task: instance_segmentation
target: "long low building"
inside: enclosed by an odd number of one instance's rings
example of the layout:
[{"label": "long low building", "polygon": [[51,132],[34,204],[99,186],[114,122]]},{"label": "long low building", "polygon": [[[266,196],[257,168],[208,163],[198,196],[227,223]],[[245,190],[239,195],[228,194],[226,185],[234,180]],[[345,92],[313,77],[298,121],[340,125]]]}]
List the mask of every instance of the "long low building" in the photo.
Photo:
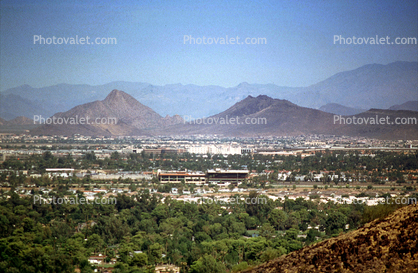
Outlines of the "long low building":
[{"label": "long low building", "polygon": [[212,183],[226,183],[224,182],[232,183],[236,183],[236,184],[240,183],[246,179],[248,179],[249,174],[249,170],[226,170],[216,169],[214,170],[209,170],[206,172],[206,176],[207,182]]},{"label": "long low building", "polygon": [[206,181],[206,177],[205,173],[201,172],[197,172],[177,171],[164,171],[158,170],[157,175],[158,180],[162,183],[180,183],[184,181],[187,184],[196,184],[200,185],[205,183]]},{"label": "long low building", "polygon": [[74,172],[74,169],[72,168],[46,168],[46,170],[45,168],[46,172]]},{"label": "long low building", "polygon": [[187,184],[196,184],[201,185],[207,183],[230,183],[237,184],[243,182],[244,179],[248,179],[249,174],[249,170],[223,170],[218,169],[214,170],[209,170],[205,173],[201,172],[173,171],[164,171],[158,170],[157,175],[158,180],[162,183],[179,183],[183,182]]}]

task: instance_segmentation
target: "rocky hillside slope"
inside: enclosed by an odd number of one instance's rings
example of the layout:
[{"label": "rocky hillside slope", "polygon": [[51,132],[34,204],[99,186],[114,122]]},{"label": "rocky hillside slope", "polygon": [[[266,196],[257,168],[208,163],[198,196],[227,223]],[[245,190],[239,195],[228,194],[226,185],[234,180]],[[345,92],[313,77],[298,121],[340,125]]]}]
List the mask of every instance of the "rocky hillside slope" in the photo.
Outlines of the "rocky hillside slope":
[{"label": "rocky hillside slope", "polygon": [[294,272],[401,272],[417,272],[418,268],[418,247],[417,243],[418,231],[418,205],[410,205],[399,209],[384,219],[371,222],[357,230],[337,237],[326,240],[291,253],[254,268],[244,271],[245,273]]}]

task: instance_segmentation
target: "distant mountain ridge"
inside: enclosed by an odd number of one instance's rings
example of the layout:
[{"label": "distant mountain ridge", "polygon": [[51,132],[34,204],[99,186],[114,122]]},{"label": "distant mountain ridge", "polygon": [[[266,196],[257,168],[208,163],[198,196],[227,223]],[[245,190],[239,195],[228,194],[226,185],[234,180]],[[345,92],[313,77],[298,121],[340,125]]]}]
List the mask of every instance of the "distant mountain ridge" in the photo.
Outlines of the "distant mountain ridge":
[{"label": "distant mountain ridge", "polygon": [[16,134],[21,133],[28,133],[29,131],[30,130],[35,128],[40,125],[36,125],[33,120],[23,116],[20,116],[15,118],[8,121],[4,119],[0,118],[0,133],[12,133]]},{"label": "distant mountain ridge", "polygon": [[[375,108],[386,109],[395,104],[400,104],[412,100],[416,100],[418,92],[418,62],[396,62],[385,65],[377,64],[366,65],[353,70],[338,73],[331,77],[318,83],[305,88],[299,94],[299,99],[290,100],[299,105],[310,107],[317,108],[328,103],[337,103],[348,107],[366,109]],[[309,103],[302,103],[306,101]]]},{"label": "distant mountain ridge", "polygon": [[[223,112],[207,118],[198,122],[190,121],[185,124],[180,124],[154,131],[154,134],[185,135],[197,135],[201,134],[234,137],[286,136],[309,135],[315,134],[357,136],[390,139],[416,139],[418,135],[418,126],[414,124],[392,124],[398,118],[414,118],[418,121],[418,113],[407,111],[394,111],[378,109],[372,109],[362,113],[341,118],[336,115],[313,109],[299,106],[286,100],[274,99],[264,95],[255,97],[249,96]],[[380,118],[387,118],[390,124],[379,123]],[[353,119],[360,120],[363,124],[353,124]],[[230,119],[229,124],[224,120]]]},{"label": "distant mountain ridge", "polygon": [[[124,82],[113,82],[99,86],[62,84],[41,88],[33,88],[27,85],[9,89],[0,94],[5,95],[13,94],[27,101],[3,111],[6,105],[10,104],[10,98],[1,98],[1,118],[10,119],[22,115],[32,118],[33,113],[45,116],[50,116],[54,113],[68,110],[76,106],[93,101],[105,99],[109,91],[115,89],[123,90],[134,98],[163,116],[168,115],[190,115],[195,118],[206,117],[217,114],[249,96],[266,95],[273,98],[284,99],[305,107],[318,108],[329,103],[337,103],[347,107],[363,109],[377,108],[386,109],[393,105],[417,100],[418,88],[418,62],[397,62],[386,65],[371,64],[353,70],[338,73],[323,81],[307,87],[284,87],[271,84],[254,84],[242,83],[234,87],[226,88],[218,86],[204,86],[173,84],[162,86],[158,86],[146,83]],[[24,114],[23,109],[33,109],[34,109]]]},{"label": "distant mountain ridge", "polygon": [[3,125],[5,125],[7,122],[8,121],[0,117],[0,126]]},{"label": "distant mountain ridge", "polygon": [[33,125],[35,124],[33,120],[23,116],[20,116],[8,121],[4,119],[0,118],[0,125],[2,126],[6,126],[23,125]]},{"label": "distant mountain ridge", "polygon": [[42,104],[35,103],[29,99],[25,99],[18,95],[14,94],[10,94],[4,95],[0,92],[0,117],[7,120],[10,120],[20,116],[24,116],[31,119],[36,115],[40,115],[49,116],[55,113],[50,109],[46,109],[41,106]]},{"label": "distant mountain ridge", "polygon": [[23,116],[20,116],[6,122],[6,125],[33,125],[34,123],[34,121],[33,120]]},{"label": "distant mountain ridge", "polygon": [[[418,100],[416,101],[409,101],[404,103],[400,105],[394,105],[389,108],[389,110],[405,110],[414,111],[418,111]],[[417,95],[418,97],[418,94]]]},{"label": "distant mountain ridge", "polygon": [[[66,112],[57,113],[51,118],[61,120],[61,124],[45,124],[32,130],[31,134],[42,135],[69,135],[78,134],[100,136],[177,135],[196,135],[201,134],[237,137],[280,136],[289,136],[319,134],[334,135],[363,136],[390,139],[415,139],[418,134],[418,125],[369,124],[355,125],[348,123],[335,122],[335,115],[318,110],[299,106],[286,100],[274,99],[265,95],[260,95],[256,97],[249,96],[220,113],[206,118],[206,122],[198,122],[194,120],[187,122],[179,116],[171,116],[162,117],[150,108],[142,104],[125,92],[113,89],[104,100],[83,104],[75,107]],[[345,119],[373,119],[378,116],[387,117],[392,121],[399,117],[414,117],[418,120],[418,112],[406,111],[396,111],[377,109],[370,110],[354,116],[346,116]],[[75,118],[90,118],[90,124],[63,124],[63,121]],[[109,118],[117,123],[97,124],[92,122]]]},{"label": "distant mountain ridge", "polygon": [[362,109],[358,109],[344,106],[340,104],[334,103],[329,103],[325,105],[324,105],[319,108],[319,110],[329,113],[346,116],[351,115],[355,115],[366,111],[368,110]]},{"label": "distant mountain ridge", "polygon": [[[44,124],[31,131],[31,133],[42,135],[53,134],[70,135],[75,134],[111,136],[112,135],[145,135],[149,134],[141,129],[151,129],[157,127],[168,126],[177,123],[182,122],[182,118],[178,116],[170,117],[162,117],[150,108],[140,103],[127,93],[115,89],[109,93],[107,97],[101,101],[96,101],[80,105],[73,108],[66,112],[61,112],[53,115],[52,119],[58,120],[55,124]],[[78,124],[71,124],[72,121]]]}]

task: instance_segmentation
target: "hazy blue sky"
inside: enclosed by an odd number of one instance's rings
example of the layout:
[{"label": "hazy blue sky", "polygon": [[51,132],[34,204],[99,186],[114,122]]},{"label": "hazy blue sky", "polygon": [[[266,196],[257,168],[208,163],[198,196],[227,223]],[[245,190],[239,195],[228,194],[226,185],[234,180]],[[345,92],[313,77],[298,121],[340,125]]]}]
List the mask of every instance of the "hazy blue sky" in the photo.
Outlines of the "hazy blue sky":
[{"label": "hazy blue sky", "polygon": [[[418,61],[418,45],[334,45],[334,35],[349,37],[389,36],[393,42],[396,37],[418,37],[418,1],[386,1],[382,0],[366,1],[319,1],[244,1],[83,1],[5,1],[1,2],[1,90],[26,84],[39,88],[60,83],[97,85],[115,81],[147,82],[157,85],[180,83],[185,84],[235,86],[244,81],[251,83],[272,83],[283,86],[307,86],[318,82],[341,71],[349,70],[371,63],[385,64],[396,61]],[[34,35],[62,37],[113,37],[117,39],[117,45],[44,45],[34,44]],[[195,37],[240,37],[242,42],[246,37],[257,37],[266,38],[268,44],[258,45],[192,45],[183,43],[184,35]]]}]

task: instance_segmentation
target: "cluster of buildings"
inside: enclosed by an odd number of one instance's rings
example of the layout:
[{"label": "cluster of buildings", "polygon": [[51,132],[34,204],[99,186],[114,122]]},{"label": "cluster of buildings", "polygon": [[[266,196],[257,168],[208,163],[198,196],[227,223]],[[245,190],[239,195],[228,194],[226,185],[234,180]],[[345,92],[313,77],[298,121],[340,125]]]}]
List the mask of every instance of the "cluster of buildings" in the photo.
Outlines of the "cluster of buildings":
[{"label": "cluster of buildings", "polygon": [[[130,179],[133,181],[151,180],[153,176],[153,172],[126,171],[111,172],[103,170],[92,170],[94,171],[86,170],[77,170],[77,172],[71,168],[46,168],[46,175],[51,178],[54,177],[59,177],[63,178],[74,177],[82,178],[88,176],[93,180],[109,180]],[[40,174],[31,174],[31,177],[40,177]]]},{"label": "cluster of buildings", "polygon": [[[96,268],[94,272],[109,273],[113,272],[114,268],[115,263],[116,265],[117,260],[116,258],[111,258],[110,261],[106,262],[107,258],[107,256],[102,254],[103,253],[98,253],[97,255],[93,255],[88,258],[88,262],[91,264],[96,266]],[[180,267],[172,264],[160,264],[155,266],[154,272],[157,273],[180,273]],[[131,258],[134,254],[142,253],[142,251],[134,251],[130,253]],[[119,256],[120,255],[116,255],[117,259]]]},{"label": "cluster of buildings", "polygon": [[[278,181],[285,182],[285,181],[300,182],[328,182],[335,181],[347,183],[356,182],[367,182],[372,181],[373,177],[372,175],[373,171],[357,172],[340,172],[338,175],[330,171],[320,171],[318,173],[311,171],[306,175],[294,174],[290,171],[284,170],[282,171],[278,171]],[[418,176],[417,171],[410,171],[410,174],[402,174],[403,180],[414,183],[418,180]],[[389,182],[389,173],[383,171],[380,175],[375,177],[378,181],[383,182]]]},{"label": "cluster of buildings", "polygon": [[[236,144],[203,144],[193,145],[188,144],[175,147],[164,147],[150,148],[138,149],[131,147],[132,153],[139,153],[143,152],[148,155],[153,154],[153,155],[176,154],[181,154],[186,152],[192,154],[198,154],[202,155],[211,154],[216,154],[229,155],[242,154],[243,152],[241,146]],[[129,148],[125,149],[129,151]]]},{"label": "cluster of buildings", "polygon": [[[319,151],[332,150],[348,150],[371,151],[376,150],[406,152],[416,152],[418,148],[418,140],[379,140],[360,137],[341,137],[321,135],[286,137],[270,137],[242,139],[230,138],[232,139],[211,136],[155,137],[121,137],[117,138],[105,137],[94,137],[78,135],[71,136],[34,136],[23,134],[19,135],[13,134],[0,134],[0,144],[10,145],[10,147],[0,147],[0,162],[13,158],[22,160],[31,155],[41,154],[48,150],[55,156],[59,157],[71,155],[74,159],[94,151],[96,158],[109,158],[114,151],[121,154],[138,153],[144,152],[149,155],[180,154],[187,153],[199,155],[213,154],[230,155],[250,154],[255,153],[267,155],[294,155],[309,156]],[[82,150],[81,147],[89,147]]]},{"label": "cluster of buildings", "polygon": [[205,172],[199,172],[179,171],[165,171],[157,170],[157,177],[161,184],[169,183],[181,183],[201,185],[208,184],[216,184],[221,187],[224,185],[234,184],[238,185],[242,182],[249,177],[249,170],[229,170],[215,169],[213,170],[208,170]]},{"label": "cluster of buildings", "polygon": [[191,154],[216,154],[229,155],[242,154],[242,148],[240,145],[234,144],[236,145],[222,144],[218,145],[212,144],[210,145],[201,145],[195,146],[195,145],[187,147],[187,152]]},{"label": "cluster of buildings", "polygon": [[339,174],[341,175],[332,174],[328,171],[321,171],[318,173],[311,172],[307,175],[304,175],[296,174],[292,176],[292,172],[290,171],[279,171],[278,174],[278,181],[287,181],[291,179],[292,179],[292,181],[300,182],[307,181],[318,182],[322,182],[327,180],[332,181],[336,180],[344,182],[353,182],[353,179],[350,177],[346,177],[348,176],[344,173]]}]

